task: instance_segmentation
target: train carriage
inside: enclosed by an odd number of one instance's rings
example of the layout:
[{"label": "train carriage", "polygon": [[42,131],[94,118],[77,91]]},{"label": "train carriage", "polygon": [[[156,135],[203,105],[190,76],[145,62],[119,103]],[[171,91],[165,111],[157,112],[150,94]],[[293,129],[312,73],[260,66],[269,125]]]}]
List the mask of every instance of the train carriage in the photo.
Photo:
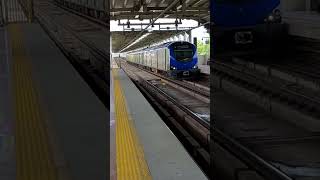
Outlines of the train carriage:
[{"label": "train carriage", "polygon": [[198,61],[197,52],[196,47],[192,44],[188,42],[182,41],[178,41],[176,42],[172,42],[166,43],[156,46],[147,48],[140,50],[134,51],[127,54],[127,60],[132,63],[138,64],[145,67],[155,71],[167,74],[168,76],[177,77],[193,77],[197,76],[200,72],[197,65]]}]

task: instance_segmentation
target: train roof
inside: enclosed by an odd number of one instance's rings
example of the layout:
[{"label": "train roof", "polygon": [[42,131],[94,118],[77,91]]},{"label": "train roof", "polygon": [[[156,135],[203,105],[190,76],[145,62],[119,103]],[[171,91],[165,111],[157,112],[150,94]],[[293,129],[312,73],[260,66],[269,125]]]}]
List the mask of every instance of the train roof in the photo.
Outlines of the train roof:
[{"label": "train roof", "polygon": [[169,42],[163,43],[162,44],[154,46],[141,49],[132,51],[133,52],[129,52],[129,54],[132,53],[140,52],[141,51],[152,50],[156,49],[163,48],[167,47],[174,43],[179,42],[188,43],[193,45],[193,44],[187,41],[173,41]]}]

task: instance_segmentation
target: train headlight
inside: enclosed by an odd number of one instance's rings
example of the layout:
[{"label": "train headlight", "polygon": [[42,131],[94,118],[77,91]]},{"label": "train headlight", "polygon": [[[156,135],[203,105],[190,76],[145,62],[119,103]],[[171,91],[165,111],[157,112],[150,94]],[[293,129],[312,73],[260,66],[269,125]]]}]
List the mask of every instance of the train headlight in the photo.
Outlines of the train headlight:
[{"label": "train headlight", "polygon": [[197,69],[199,67],[196,65],[192,68]]},{"label": "train headlight", "polygon": [[172,69],[175,70],[176,70],[176,67],[171,66]]},{"label": "train headlight", "polygon": [[273,20],[274,22],[274,18],[275,19],[273,15],[269,15],[268,17],[268,21],[272,22]]},{"label": "train headlight", "polygon": [[281,13],[279,9],[275,9],[265,20],[265,22],[274,23],[280,23],[281,21]]}]

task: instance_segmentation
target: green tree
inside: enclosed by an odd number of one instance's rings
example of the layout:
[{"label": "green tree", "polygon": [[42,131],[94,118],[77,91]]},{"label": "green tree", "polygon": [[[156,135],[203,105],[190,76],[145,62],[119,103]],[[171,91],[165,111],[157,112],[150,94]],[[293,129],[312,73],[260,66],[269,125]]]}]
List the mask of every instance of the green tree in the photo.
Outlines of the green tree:
[{"label": "green tree", "polygon": [[198,55],[209,55],[210,51],[210,41],[207,42],[209,43],[203,43],[202,41],[198,41],[197,43],[197,47]]}]

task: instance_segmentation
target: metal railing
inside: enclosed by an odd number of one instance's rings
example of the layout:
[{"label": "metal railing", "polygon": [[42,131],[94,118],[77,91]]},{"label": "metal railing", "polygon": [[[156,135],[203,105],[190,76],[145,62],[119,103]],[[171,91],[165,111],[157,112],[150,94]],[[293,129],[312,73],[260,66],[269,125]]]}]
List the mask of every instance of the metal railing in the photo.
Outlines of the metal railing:
[{"label": "metal railing", "polygon": [[25,1],[21,0],[0,0],[0,26],[3,25],[15,23],[21,23],[32,22],[33,16],[33,0],[29,0]]},{"label": "metal railing", "polygon": [[[54,0],[57,4],[63,7],[74,11],[86,16],[90,17],[99,21],[107,24],[109,21],[109,14],[106,7],[105,10],[97,9],[94,8],[89,6],[89,4],[80,4],[72,2],[65,0]],[[104,5],[105,7],[107,6],[105,5]]]}]

